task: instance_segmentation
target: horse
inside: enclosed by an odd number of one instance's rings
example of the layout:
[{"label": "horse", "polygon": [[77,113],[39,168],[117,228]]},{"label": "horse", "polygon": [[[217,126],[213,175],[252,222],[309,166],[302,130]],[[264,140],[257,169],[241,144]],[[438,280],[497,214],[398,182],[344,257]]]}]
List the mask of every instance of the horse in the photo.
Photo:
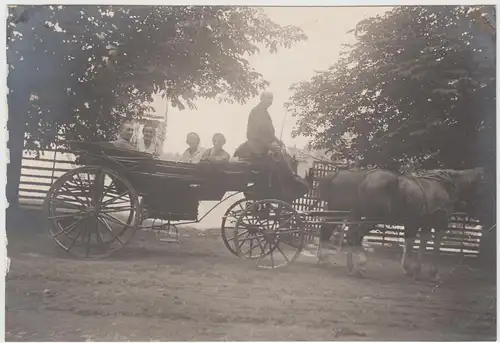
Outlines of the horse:
[{"label": "horse", "polygon": [[[441,242],[444,233],[448,226],[449,219],[461,202],[470,197],[477,187],[485,183],[485,169],[481,167],[467,170],[452,170],[448,169],[427,171],[418,173],[401,175],[398,178],[399,182],[400,220],[405,229],[404,233],[405,237],[402,265],[406,274],[415,278],[420,278],[424,261],[424,254],[426,247],[426,243],[431,237],[431,229],[434,228],[434,238],[433,257],[430,264],[430,276],[435,280],[439,280],[438,264]],[[419,251],[417,260],[414,260],[413,247],[419,227],[421,229]]]},{"label": "horse", "polygon": [[[349,212],[349,221],[359,221],[363,218],[385,218],[394,216],[394,212],[397,208],[398,182],[398,175],[390,171],[378,169],[368,171],[356,170],[341,170],[330,173],[323,177],[318,179],[318,193],[319,199],[327,203],[327,209],[331,211],[344,211]],[[362,223],[350,225],[347,233],[348,255],[347,265],[349,273],[353,273],[357,262],[352,259],[352,250],[358,250],[358,257],[365,259],[363,252],[362,242],[364,235],[372,229],[373,224]],[[320,231],[320,252],[327,246],[335,228],[335,224],[322,224]],[[319,254],[319,261],[323,261],[323,255]],[[312,183],[312,173],[308,177]]]},{"label": "horse", "polygon": [[[419,278],[421,273],[425,248],[425,244],[420,244],[420,248],[417,262],[413,258],[412,248],[419,228],[422,228],[420,241],[425,242],[430,238],[431,228],[435,229],[434,254],[430,272],[432,278],[439,279],[437,264],[442,236],[448,225],[449,218],[454,212],[461,199],[467,198],[476,187],[485,182],[484,167],[460,171],[450,170],[439,170],[427,171],[415,174],[402,174],[392,171],[377,169],[369,171],[350,171],[346,170],[329,173],[318,181],[318,191],[320,200],[327,202],[329,210],[339,210],[350,211],[349,219],[354,221],[363,218],[376,219],[382,222],[398,223],[404,226],[405,238],[404,250],[402,262],[403,269],[408,276]],[[352,247],[361,247],[362,239],[373,226],[360,224],[351,226],[348,242]],[[321,229],[320,245],[329,240],[334,228],[330,225],[324,225]]]}]

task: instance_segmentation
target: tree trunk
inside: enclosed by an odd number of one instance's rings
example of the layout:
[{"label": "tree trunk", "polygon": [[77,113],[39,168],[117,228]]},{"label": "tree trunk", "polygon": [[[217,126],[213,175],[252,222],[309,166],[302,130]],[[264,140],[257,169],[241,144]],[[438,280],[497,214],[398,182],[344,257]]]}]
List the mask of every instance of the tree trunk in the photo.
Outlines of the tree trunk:
[{"label": "tree trunk", "polygon": [[24,121],[21,121],[23,116],[19,115],[13,120],[14,114],[9,109],[9,116],[7,126],[9,134],[9,139],[7,145],[9,152],[9,162],[7,166],[7,180],[6,195],[9,203],[9,207],[17,208],[19,205],[19,188],[21,173],[23,149],[24,145]]},{"label": "tree trunk", "polygon": [[10,72],[8,76],[7,85],[9,89],[9,93],[7,98],[8,102],[8,119],[7,123],[8,135],[8,139],[7,146],[9,150],[9,162],[7,166],[7,180],[6,195],[9,203],[9,207],[18,207],[19,203],[19,186],[21,174],[22,157],[24,146],[25,124],[27,120],[29,101],[29,91],[18,86],[22,83],[23,73]]},{"label": "tree trunk", "polygon": [[21,174],[22,160],[25,139],[25,130],[30,108],[31,85],[33,82],[33,76],[37,69],[36,64],[30,62],[35,61],[34,50],[35,38],[33,32],[33,18],[37,16],[40,8],[34,8],[30,6],[18,8],[18,12],[14,17],[13,22],[17,23],[14,30],[21,33],[23,39],[14,39],[7,42],[8,46],[7,53],[8,75],[7,79],[8,95],[8,119],[7,123],[8,135],[9,162],[7,166],[7,179],[6,196],[10,207],[16,209],[19,205],[19,187]]}]

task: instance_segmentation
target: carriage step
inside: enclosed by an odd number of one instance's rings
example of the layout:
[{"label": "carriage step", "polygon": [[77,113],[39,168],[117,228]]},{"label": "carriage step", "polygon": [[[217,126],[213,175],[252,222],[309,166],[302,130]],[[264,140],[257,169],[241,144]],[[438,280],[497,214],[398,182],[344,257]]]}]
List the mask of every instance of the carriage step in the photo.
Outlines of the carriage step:
[{"label": "carriage step", "polygon": [[169,232],[168,233],[162,232],[161,231],[156,233],[156,238],[160,241],[168,243],[180,243],[178,233],[177,235],[173,233]]}]

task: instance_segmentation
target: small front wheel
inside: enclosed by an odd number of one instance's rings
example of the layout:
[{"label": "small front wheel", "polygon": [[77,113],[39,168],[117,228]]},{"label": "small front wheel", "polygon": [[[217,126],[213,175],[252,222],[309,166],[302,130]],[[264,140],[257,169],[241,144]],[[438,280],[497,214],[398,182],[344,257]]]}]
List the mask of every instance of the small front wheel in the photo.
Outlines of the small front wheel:
[{"label": "small front wheel", "polygon": [[226,211],[222,219],[221,228],[221,236],[225,246],[231,253],[237,256],[238,254],[234,245],[234,233],[235,225],[239,217],[247,207],[253,203],[253,201],[246,199],[240,199],[231,205]]},{"label": "small front wheel", "polygon": [[257,266],[261,268],[268,268],[272,269],[285,266],[297,259],[300,254],[305,242],[305,228],[298,212],[289,204],[283,201],[274,199],[267,199],[265,200],[257,201],[250,205],[242,212],[237,221],[234,230],[234,247],[239,257],[247,259],[257,259]]}]

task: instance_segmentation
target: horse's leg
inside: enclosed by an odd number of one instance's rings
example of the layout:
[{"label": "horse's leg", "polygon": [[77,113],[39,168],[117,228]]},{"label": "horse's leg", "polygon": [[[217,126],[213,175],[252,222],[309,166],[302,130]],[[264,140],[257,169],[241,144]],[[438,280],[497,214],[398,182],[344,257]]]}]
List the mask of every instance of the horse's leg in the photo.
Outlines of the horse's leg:
[{"label": "horse's leg", "polygon": [[365,233],[370,226],[365,225],[361,224],[357,226],[355,232],[353,233],[353,237],[352,248],[355,252],[354,267],[354,272],[359,276],[363,276],[364,266],[366,265],[367,259],[362,243]]},{"label": "horse's leg", "polygon": [[404,235],[405,233],[404,250],[402,260],[402,266],[406,274],[412,277],[414,276],[414,264],[413,247],[415,240],[416,234],[418,229],[418,225],[414,224],[407,224],[403,227],[405,228]]},{"label": "horse's leg", "polygon": [[373,228],[372,225],[363,225],[363,223],[360,227],[361,230],[359,231],[356,244],[359,250],[358,253],[358,259],[359,265],[365,265],[367,262],[367,258],[363,244],[363,240],[365,235]]},{"label": "horse's leg", "polygon": [[326,257],[329,254],[323,254],[323,249],[325,249],[329,250],[328,248],[328,244],[334,231],[336,225],[332,224],[325,223],[321,225],[320,230],[320,239],[318,251],[318,263],[323,262],[325,261]]},{"label": "horse's leg", "polygon": [[430,276],[434,281],[438,281],[440,278],[438,271],[438,263],[440,256],[440,250],[442,238],[447,227],[448,221],[443,219],[439,221],[438,225],[434,226],[435,231],[434,238],[434,244],[432,256],[432,260],[430,270]]},{"label": "horse's leg", "polygon": [[354,225],[353,225],[349,227],[349,228],[346,235],[346,245],[347,243],[346,252],[346,265],[349,275],[352,275],[355,269],[355,264],[353,256],[353,251],[354,239],[353,239],[355,228],[354,230]]},{"label": "horse's leg", "polygon": [[423,267],[425,264],[425,254],[426,250],[427,242],[431,236],[431,230],[429,226],[425,225],[421,227],[420,237],[420,241],[418,255],[418,259],[415,268],[415,278],[421,278],[422,274]]},{"label": "horse's leg", "polygon": [[346,263],[349,274],[361,274],[361,271],[357,268],[363,258],[361,257],[362,251],[363,227],[359,224],[350,226],[347,235],[346,239],[347,243],[346,256]]}]

